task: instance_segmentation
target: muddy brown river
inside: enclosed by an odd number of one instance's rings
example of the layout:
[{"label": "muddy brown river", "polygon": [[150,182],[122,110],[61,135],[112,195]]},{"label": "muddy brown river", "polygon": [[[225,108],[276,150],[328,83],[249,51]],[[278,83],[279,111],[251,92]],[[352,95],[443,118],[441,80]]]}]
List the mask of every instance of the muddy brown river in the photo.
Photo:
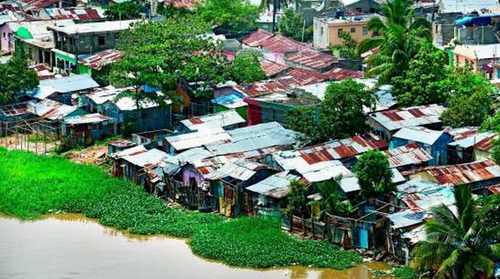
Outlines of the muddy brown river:
[{"label": "muddy brown river", "polygon": [[362,265],[348,270],[340,271],[325,269],[319,270],[296,267],[285,269],[258,270],[233,268],[220,263],[210,261],[195,256],[184,240],[164,237],[148,237],[129,235],[102,226],[89,219],[77,215],[65,214],[45,218],[37,221],[27,222],[0,216],[0,279],[130,279],[214,278],[218,279],[233,278],[280,278],[303,279],[307,278],[364,279],[374,278],[369,269],[384,269],[384,264],[374,264]]}]

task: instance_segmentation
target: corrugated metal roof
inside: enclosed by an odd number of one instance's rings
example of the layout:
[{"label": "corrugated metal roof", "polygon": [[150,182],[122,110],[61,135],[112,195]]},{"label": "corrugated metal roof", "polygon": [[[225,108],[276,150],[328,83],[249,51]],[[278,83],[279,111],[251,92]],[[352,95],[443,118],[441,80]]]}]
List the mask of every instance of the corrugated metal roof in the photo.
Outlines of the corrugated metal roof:
[{"label": "corrugated metal roof", "polygon": [[99,87],[99,84],[93,80],[91,76],[87,75],[74,75],[66,77],[53,79],[40,80],[38,89],[33,97],[40,99],[45,99],[51,95],[55,93],[67,93],[79,91],[84,90],[88,90],[94,88]]},{"label": "corrugated metal roof", "polygon": [[445,185],[454,185],[467,184],[485,181],[497,178],[500,178],[500,167],[490,160],[469,163],[456,165],[428,167],[414,175],[421,177],[427,177],[440,184]]},{"label": "corrugated metal roof", "polygon": [[49,99],[47,99],[37,102],[30,102],[27,107],[28,111],[40,117],[45,118],[51,120],[61,120],[78,109],[76,106],[71,106],[60,103]]},{"label": "corrugated metal roof", "polygon": [[334,56],[324,53],[322,53],[305,44],[286,37],[279,34],[275,35],[269,32],[259,29],[242,40],[244,44],[250,47],[261,47],[267,52],[275,53],[285,55],[287,60],[292,63],[298,64],[309,68],[318,70],[326,68],[337,62],[337,60]]},{"label": "corrugated metal roof", "polygon": [[102,14],[97,9],[93,8],[47,8],[43,10],[50,18],[55,19],[71,19],[83,21],[88,20],[98,20],[103,18]]},{"label": "corrugated metal roof", "polygon": [[90,124],[99,123],[112,120],[112,118],[103,115],[98,113],[95,113],[91,114],[87,114],[85,115],[68,117],[64,119],[64,123],[70,125],[75,125]]},{"label": "corrugated metal roof", "polygon": [[483,151],[483,148],[489,149],[490,148],[494,138],[496,137],[496,133],[490,132],[483,132],[481,133],[471,134],[467,136],[462,137],[462,138],[451,143],[448,144],[451,146],[458,146],[464,148],[468,148],[474,146],[479,149]]},{"label": "corrugated metal roof", "polygon": [[398,190],[401,200],[406,204],[408,208],[414,211],[428,211],[435,207],[443,204],[447,206],[452,206],[455,202],[454,193],[453,188],[444,186],[434,183],[415,180],[411,180],[406,183],[398,186]]},{"label": "corrugated metal roof", "polygon": [[122,158],[128,156],[140,154],[146,152],[147,150],[143,145],[139,145],[137,146],[131,147],[115,153],[111,156],[116,159]]},{"label": "corrugated metal roof", "polygon": [[317,70],[321,70],[329,67],[338,61],[334,56],[309,49],[311,50],[305,50],[290,54],[286,56],[286,61],[297,64],[313,69]]},{"label": "corrugated metal roof", "polygon": [[425,212],[420,211],[416,212],[411,210],[405,210],[396,213],[390,214],[387,217],[391,220],[393,229],[398,229],[413,226],[424,222],[425,219],[429,217],[427,213]]},{"label": "corrugated metal roof", "polygon": [[283,72],[289,68],[287,65],[272,61],[267,59],[263,59],[260,63],[262,69],[266,75],[267,77],[271,77]]},{"label": "corrugated metal roof", "polygon": [[185,127],[192,131],[206,130],[210,129],[219,128],[223,128],[234,125],[243,124],[247,121],[241,117],[235,110],[228,110],[219,112],[198,117],[194,117],[189,119],[183,120],[181,122]]},{"label": "corrugated metal roof", "polygon": [[299,177],[292,175],[287,172],[280,172],[265,179],[257,183],[246,188],[246,190],[270,197],[279,199],[284,197],[288,195],[290,183],[295,180],[299,180]]},{"label": "corrugated metal roof", "polygon": [[432,105],[411,107],[401,109],[384,111],[372,113],[369,117],[373,120],[377,122],[383,127],[390,131],[394,131],[406,127],[412,127],[433,124],[442,122],[439,118],[441,114],[445,109],[442,105],[433,104]]},{"label": "corrugated metal roof", "polygon": [[[125,111],[129,111],[136,110],[137,106],[136,101],[129,97],[123,97],[117,100],[117,96],[122,92],[136,90],[132,87],[120,88],[116,88],[112,86],[106,86],[108,87],[94,89],[95,90],[86,96],[98,105],[108,102],[115,104],[120,110]],[[141,101],[140,104],[142,109],[146,109],[160,106],[154,102],[148,101]],[[167,103],[171,103],[168,100]]]},{"label": "corrugated metal roof", "polygon": [[225,132],[230,136],[228,141],[219,143],[207,144],[206,148],[217,155],[221,155],[244,152],[276,146],[292,145],[297,142],[298,133],[284,128],[277,122],[268,122],[270,123],[265,123],[232,130]]},{"label": "corrugated metal roof", "polygon": [[328,79],[337,81],[346,79],[350,78],[354,79],[358,79],[363,78],[364,74],[362,71],[358,71],[340,68],[334,68],[322,74],[328,77]]},{"label": "corrugated metal roof", "polygon": [[249,96],[256,97],[272,93],[285,92],[292,88],[318,83],[324,81],[328,78],[320,73],[304,69],[292,68],[287,71],[286,76],[275,79],[263,81],[260,81],[245,87],[241,87],[239,88]]},{"label": "corrugated metal roof", "polygon": [[439,0],[439,13],[453,13],[466,14],[474,11],[479,12],[483,10],[491,10],[498,9],[500,6],[497,0]]},{"label": "corrugated metal roof", "polygon": [[393,138],[402,139],[415,142],[422,143],[429,145],[432,145],[443,135],[444,131],[439,131],[423,128],[425,127],[406,127],[401,129],[393,135]]},{"label": "corrugated metal roof", "polygon": [[389,150],[386,151],[391,168],[396,168],[409,165],[419,165],[426,162],[432,160],[432,156],[427,152],[416,144],[408,144],[408,145]]},{"label": "corrugated metal roof", "polygon": [[100,70],[102,67],[110,64],[120,60],[123,56],[123,53],[120,51],[112,49],[107,49],[109,50],[104,50],[87,57],[83,58],[80,58],[80,63],[81,63],[93,69]]},{"label": "corrugated metal roof", "polygon": [[221,128],[216,129],[208,130],[202,130],[194,132],[166,137],[166,141],[177,151],[187,150],[188,149],[218,142],[228,142],[231,140],[231,136],[225,131]]},{"label": "corrugated metal roof", "polygon": [[329,160],[337,160],[349,158],[363,153],[370,150],[379,149],[387,149],[387,142],[376,135],[371,133],[367,133],[365,134],[357,135],[349,138],[338,140],[334,140],[313,146],[304,148],[299,150],[297,155],[300,155],[306,162],[312,163]]},{"label": "corrugated metal roof", "polygon": [[123,159],[129,162],[134,165],[142,167],[159,165],[162,160],[169,156],[168,154],[160,150],[156,149],[152,149],[145,152],[138,153],[126,156],[123,157]]}]

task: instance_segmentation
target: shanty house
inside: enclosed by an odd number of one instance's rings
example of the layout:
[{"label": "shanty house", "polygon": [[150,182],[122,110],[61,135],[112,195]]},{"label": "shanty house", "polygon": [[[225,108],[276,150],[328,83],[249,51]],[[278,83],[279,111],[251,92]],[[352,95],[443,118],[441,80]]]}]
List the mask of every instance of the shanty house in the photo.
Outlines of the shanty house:
[{"label": "shanty house", "polygon": [[40,100],[49,99],[57,101],[63,103],[67,105],[71,105],[76,104],[76,99],[74,95],[80,95],[89,93],[91,89],[99,87],[99,86],[90,76],[86,75],[73,75],[71,76],[54,79],[41,80],[39,84],[38,89],[34,91],[33,97]]},{"label": "shanty house", "polygon": [[488,159],[488,154],[482,153],[482,150],[488,150],[491,146],[492,142],[496,136],[496,134],[492,132],[480,132],[476,129],[466,128],[460,128],[449,132],[454,133],[454,141],[448,144],[448,151],[449,163],[455,164],[471,162],[477,160],[483,160]]},{"label": "shanty house", "polygon": [[93,143],[97,140],[101,140],[108,136],[116,134],[114,123],[112,118],[97,113],[88,114],[68,117],[65,118],[62,124],[62,135],[74,144],[83,145],[85,146]]},{"label": "shanty house", "polygon": [[447,132],[443,130],[440,131],[432,130],[422,127],[410,127],[406,128],[403,128],[394,134],[389,144],[389,148],[392,149],[411,144],[416,144],[422,148],[433,157],[429,162],[430,165],[434,165],[447,164],[448,144],[452,141],[452,137]]},{"label": "shanty house", "polygon": [[371,113],[368,118],[368,124],[380,135],[386,140],[390,140],[393,134],[403,128],[408,127],[423,126],[432,129],[440,129],[442,123],[440,119],[440,115],[446,109],[440,105],[433,104],[431,105],[419,106],[400,109],[389,110]]},{"label": "shanty house", "polygon": [[[92,113],[99,113],[107,116],[113,118],[118,125],[118,130],[125,133],[136,132],[150,131],[168,128],[171,128],[171,101],[166,100],[166,105],[161,105],[148,101],[139,102],[139,106],[131,97],[118,97],[120,93],[130,90],[136,90],[132,88],[116,88],[109,86],[107,87],[95,90],[91,93],[80,98],[80,105],[88,111]],[[149,94],[162,94],[160,93],[152,92]]]},{"label": "shanty house", "polygon": [[253,206],[257,214],[262,215],[281,216],[283,210],[286,206],[286,198],[290,190],[290,184],[295,180],[300,180],[299,176],[289,173],[285,171],[272,175],[265,179],[246,188],[247,192],[251,193]]},{"label": "shanty house", "polygon": [[158,166],[164,159],[168,157],[168,154],[160,150],[156,149],[146,150],[142,145],[113,154],[114,161],[114,176],[122,176],[135,183],[147,187],[149,192],[152,192],[151,186],[148,185],[147,168],[151,168],[153,169]]}]

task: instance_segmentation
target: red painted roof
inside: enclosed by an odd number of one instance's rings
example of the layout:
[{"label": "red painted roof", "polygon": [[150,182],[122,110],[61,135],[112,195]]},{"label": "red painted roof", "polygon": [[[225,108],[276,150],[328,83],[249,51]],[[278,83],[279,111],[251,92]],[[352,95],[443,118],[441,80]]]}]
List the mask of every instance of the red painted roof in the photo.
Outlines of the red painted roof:
[{"label": "red painted roof", "polygon": [[299,64],[307,67],[312,69],[319,70],[327,68],[337,62],[337,60],[334,56],[317,51],[308,49],[291,54],[287,56],[288,62]]},{"label": "red painted roof", "polygon": [[493,146],[494,141],[496,136],[494,134],[493,136],[486,138],[482,140],[477,143],[476,142],[475,148],[476,148],[482,151],[489,151]]}]

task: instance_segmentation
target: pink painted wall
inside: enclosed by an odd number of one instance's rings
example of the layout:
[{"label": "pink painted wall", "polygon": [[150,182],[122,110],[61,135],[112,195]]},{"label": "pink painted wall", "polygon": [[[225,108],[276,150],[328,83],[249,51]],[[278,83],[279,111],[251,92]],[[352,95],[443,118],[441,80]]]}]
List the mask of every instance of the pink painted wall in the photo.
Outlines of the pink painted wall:
[{"label": "pink painted wall", "polygon": [[15,30],[12,30],[16,24],[11,23],[7,23],[0,26],[0,48],[1,52],[6,53],[8,53],[14,51],[14,34]]}]

